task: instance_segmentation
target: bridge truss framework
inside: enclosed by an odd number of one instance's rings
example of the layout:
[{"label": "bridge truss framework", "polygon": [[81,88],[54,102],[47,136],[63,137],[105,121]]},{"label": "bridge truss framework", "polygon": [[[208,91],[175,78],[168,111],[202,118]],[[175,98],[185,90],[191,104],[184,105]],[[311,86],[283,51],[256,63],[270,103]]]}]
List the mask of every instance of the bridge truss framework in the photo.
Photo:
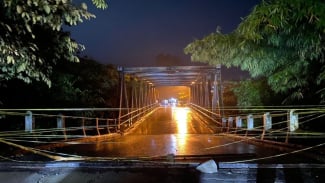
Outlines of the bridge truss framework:
[{"label": "bridge truss framework", "polygon": [[[123,80],[125,73],[133,78],[138,78],[134,80],[139,80],[143,81],[145,88],[152,90],[156,93],[155,87],[162,86],[185,86],[190,88],[190,102],[205,108],[211,109],[211,111],[217,113],[221,116],[221,110],[220,110],[223,106],[222,94],[221,65],[215,66],[181,66],[159,67],[128,67],[124,68],[120,67],[117,69],[120,71],[121,77],[119,77]],[[121,99],[123,98],[122,95],[123,91],[122,86],[121,91]],[[158,94],[154,94],[156,101]]]}]

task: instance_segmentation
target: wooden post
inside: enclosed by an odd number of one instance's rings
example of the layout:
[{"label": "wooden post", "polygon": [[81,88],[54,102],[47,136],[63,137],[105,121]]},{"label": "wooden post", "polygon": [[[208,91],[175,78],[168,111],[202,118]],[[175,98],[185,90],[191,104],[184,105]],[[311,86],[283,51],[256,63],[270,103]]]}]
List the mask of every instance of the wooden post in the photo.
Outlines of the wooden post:
[{"label": "wooden post", "polygon": [[32,132],[35,127],[35,121],[34,119],[31,111],[27,111],[26,115],[25,116],[25,132]]}]

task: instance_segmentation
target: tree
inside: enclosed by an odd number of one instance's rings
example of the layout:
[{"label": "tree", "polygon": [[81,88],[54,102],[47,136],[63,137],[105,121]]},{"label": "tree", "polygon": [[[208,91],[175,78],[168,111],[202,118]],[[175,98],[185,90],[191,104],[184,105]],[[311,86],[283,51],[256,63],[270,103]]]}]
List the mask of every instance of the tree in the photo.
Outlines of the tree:
[{"label": "tree", "polygon": [[[95,18],[95,16],[87,11],[87,5],[84,3],[77,5],[73,4],[72,0],[4,0],[0,2],[0,81],[16,78],[28,83],[34,80],[46,82],[48,86],[52,86],[49,77],[52,71],[53,65],[63,61],[78,62],[79,60],[75,53],[85,48],[70,38],[70,34],[62,29],[62,25],[73,26],[79,24],[85,19]],[[107,5],[104,0],[92,0],[93,4],[99,8],[105,9]]]},{"label": "tree", "polygon": [[249,108],[253,106],[259,106],[268,105],[271,93],[270,93],[268,85],[266,83],[265,79],[259,79],[257,80],[251,80],[241,81],[235,86],[232,89],[237,99],[237,105],[241,108]]},{"label": "tree", "polygon": [[68,107],[66,106],[75,107],[75,106],[82,107],[110,107],[114,105],[118,101],[119,95],[117,88],[118,88],[118,73],[115,67],[111,65],[104,65],[97,62],[93,60],[84,58],[80,58],[80,63],[66,63],[59,66],[55,68],[55,72],[51,78],[54,82],[53,87],[49,89],[53,103],[57,105],[54,107]]},{"label": "tree", "polygon": [[248,70],[253,77],[265,77],[272,90],[278,93],[287,95],[287,102],[293,99],[303,99],[307,97],[320,98],[325,102],[325,87],[324,89],[325,75],[324,57],[325,45],[324,37],[325,29],[325,4],[323,1],[309,0],[267,0],[256,6],[253,10],[241,23],[234,32],[227,34],[221,33],[220,29],[201,40],[197,40],[190,44],[185,49],[185,53],[190,54],[193,61],[197,61],[206,62],[213,65],[220,64],[228,66],[238,66],[244,70]]},{"label": "tree", "polygon": [[0,92],[1,100],[4,108],[49,108],[53,107],[55,108],[78,107],[107,107],[118,106],[115,104],[119,101],[118,80],[118,73],[115,67],[111,65],[104,65],[90,59],[80,58],[80,63],[70,62],[64,62],[61,64],[54,66],[53,73],[50,78],[53,83],[52,87],[50,88],[43,82],[35,82],[31,85],[18,79],[14,79],[3,82],[3,85],[7,85],[7,87],[0,87]]}]

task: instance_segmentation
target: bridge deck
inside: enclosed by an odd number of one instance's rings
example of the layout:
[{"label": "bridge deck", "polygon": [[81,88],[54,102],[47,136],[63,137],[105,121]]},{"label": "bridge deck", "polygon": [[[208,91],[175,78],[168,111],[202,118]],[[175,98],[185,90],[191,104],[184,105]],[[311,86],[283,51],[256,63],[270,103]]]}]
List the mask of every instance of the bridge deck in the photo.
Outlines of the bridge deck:
[{"label": "bridge deck", "polygon": [[276,149],[263,146],[250,144],[246,142],[234,139],[224,136],[216,135],[213,130],[194,113],[188,108],[178,108],[162,107],[149,116],[146,120],[134,125],[136,126],[123,135],[106,141],[100,141],[92,143],[83,143],[70,145],[56,150],[60,152],[85,156],[105,157],[138,158],[150,157],[154,158],[161,157],[192,160],[197,158],[202,159],[203,157],[216,159],[218,161],[226,161],[251,160],[257,158],[272,157],[258,162],[297,163],[315,163],[315,161],[298,154],[289,154],[284,156],[276,157],[278,155],[286,152]]},{"label": "bridge deck", "polygon": [[[56,152],[66,153],[87,156],[128,158],[128,160],[122,161],[113,160],[92,162],[85,161],[59,162],[48,161],[40,162],[0,162],[0,180],[7,182],[200,182],[204,183],[217,182],[324,182],[324,164],[320,163],[297,154],[290,154],[278,157],[283,151],[263,146],[255,145],[226,136],[216,135],[210,126],[189,109],[183,108],[160,108],[143,121],[136,123],[134,127],[123,135],[115,135],[113,139],[102,141],[93,141],[57,148]],[[218,172],[213,174],[206,174],[196,171],[195,167],[206,159],[215,159],[218,164]],[[264,161],[241,163],[233,163],[239,160],[248,160],[266,157],[274,157]],[[151,161],[133,161],[131,160],[149,156]],[[182,162],[187,159],[187,163]]]}]

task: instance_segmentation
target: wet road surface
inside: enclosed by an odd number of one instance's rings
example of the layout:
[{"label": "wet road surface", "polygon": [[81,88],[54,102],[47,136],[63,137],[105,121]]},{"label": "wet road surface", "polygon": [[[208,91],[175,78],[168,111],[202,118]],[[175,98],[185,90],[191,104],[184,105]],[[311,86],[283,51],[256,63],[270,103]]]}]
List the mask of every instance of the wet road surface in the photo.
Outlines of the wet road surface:
[{"label": "wet road surface", "polygon": [[[146,120],[138,124],[125,135],[110,140],[91,143],[84,143],[72,145],[58,149],[58,152],[73,154],[84,156],[111,157],[152,157],[172,155],[180,156],[187,155],[211,155],[219,156],[232,154],[234,156],[250,155],[258,157],[262,157],[275,155],[281,153],[279,150],[271,149],[237,141],[228,137],[215,135],[212,129],[211,129],[194,114],[193,114],[189,108],[179,108],[161,107],[147,118]],[[289,162],[293,161],[304,162],[305,158],[291,158]],[[286,156],[280,158],[282,162],[287,160]]]}]

